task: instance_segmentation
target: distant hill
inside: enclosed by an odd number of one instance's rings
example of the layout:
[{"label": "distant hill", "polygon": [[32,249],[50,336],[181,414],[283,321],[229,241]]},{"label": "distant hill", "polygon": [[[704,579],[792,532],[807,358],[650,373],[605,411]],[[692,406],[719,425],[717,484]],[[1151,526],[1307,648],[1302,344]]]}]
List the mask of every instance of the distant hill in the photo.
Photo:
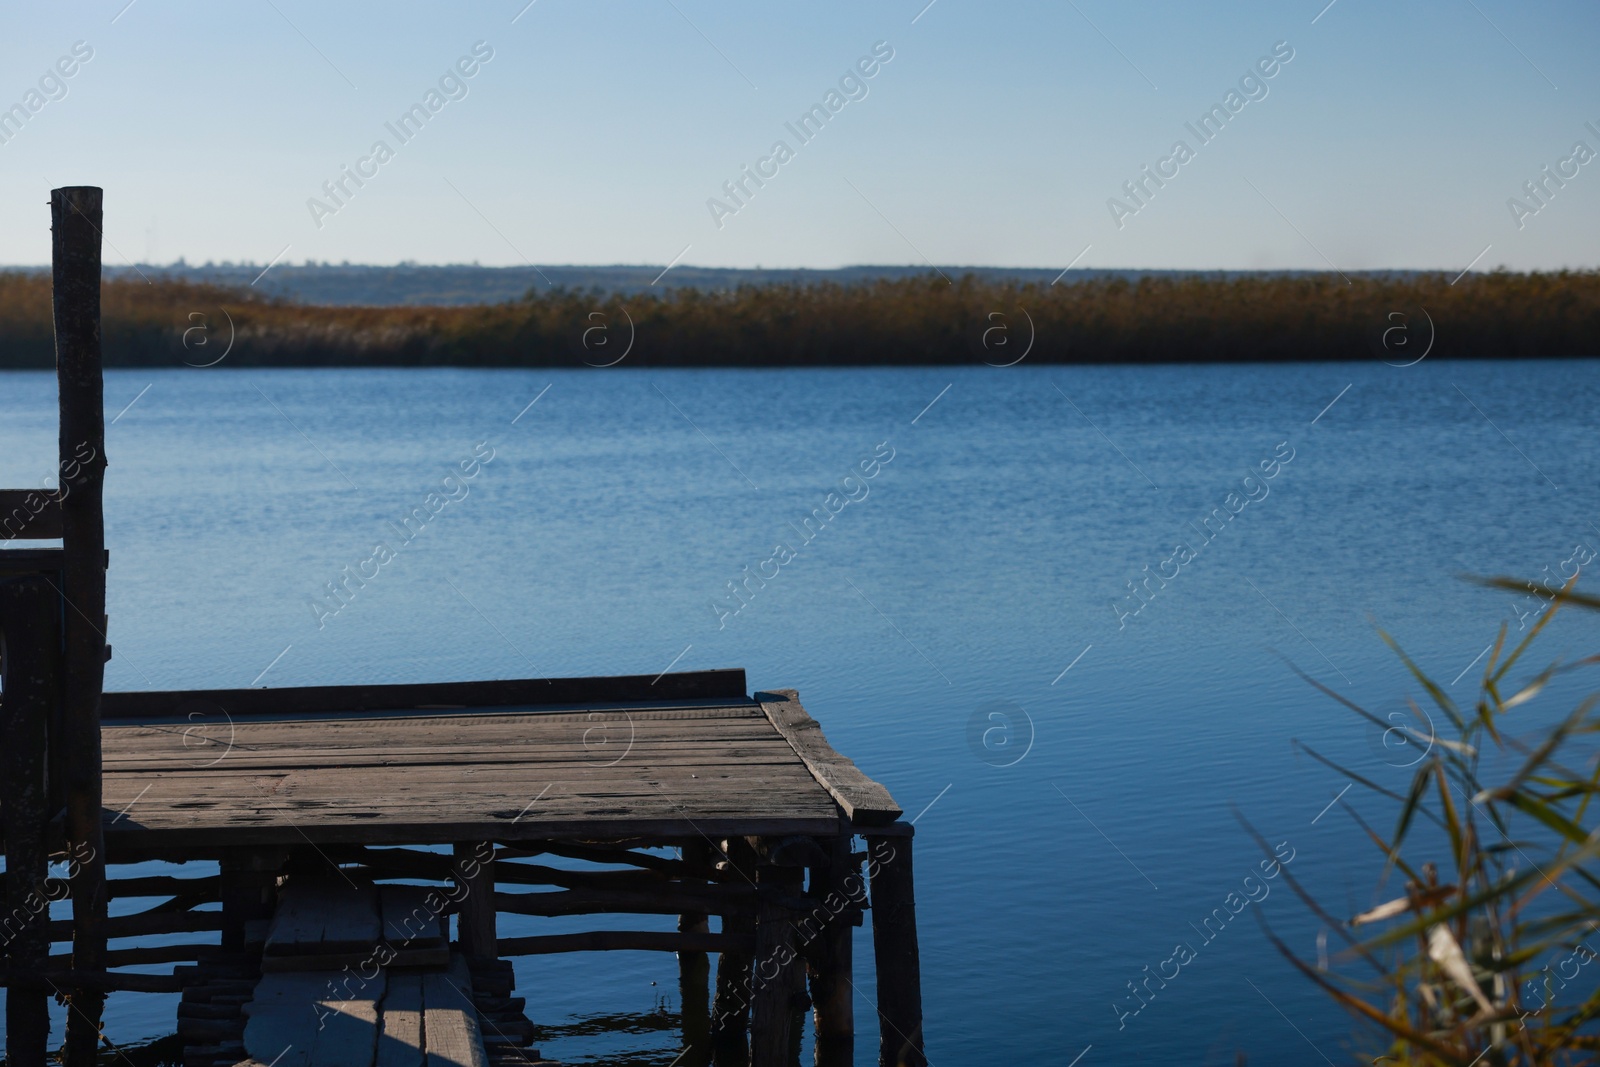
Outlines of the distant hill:
[{"label": "distant hill", "polygon": [[[882,280],[896,281],[933,274],[929,266],[856,266],[826,270],[800,269],[734,269],[679,266],[663,274],[663,265],[481,267],[474,265],[424,265],[404,263],[392,266],[340,264],[275,265],[262,276],[264,264],[188,264],[181,261],[170,265],[106,266],[106,277],[165,279],[235,287],[254,287],[256,291],[315,306],[459,306],[500,303],[518,299],[533,290],[543,294],[557,288],[584,291],[593,289],[623,295],[651,290],[694,288],[704,292],[729,292],[741,286],[779,283],[860,285]],[[947,266],[937,268],[953,280],[970,273],[983,282],[1002,284],[1048,284],[1061,273],[1059,268],[1007,268]],[[1200,272],[1082,269],[1069,271],[1061,282],[1095,279],[1193,276]],[[1265,272],[1205,272],[1208,277],[1241,277]],[[1315,272],[1271,272],[1277,277]]]}]

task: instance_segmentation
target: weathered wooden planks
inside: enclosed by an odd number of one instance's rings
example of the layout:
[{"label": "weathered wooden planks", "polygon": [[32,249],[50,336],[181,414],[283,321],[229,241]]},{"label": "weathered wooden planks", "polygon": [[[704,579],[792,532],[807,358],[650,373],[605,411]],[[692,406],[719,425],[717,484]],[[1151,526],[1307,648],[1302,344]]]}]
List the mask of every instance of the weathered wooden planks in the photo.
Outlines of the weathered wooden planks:
[{"label": "weathered wooden planks", "polygon": [[810,770],[825,787],[852,821],[859,825],[875,825],[894,822],[902,813],[887,790],[861,772],[851,760],[834,750],[823,735],[819,724],[804,709],[795,690],[785,689],[755,694],[762,710]]},{"label": "weathered wooden planks", "polygon": [[379,1021],[379,1004],[386,989],[386,976],[382,972],[349,1000],[334,1000],[325,992],[321,1003],[320,1028],[315,1036],[315,1048],[310,1060],[311,1067],[345,1067],[373,1063],[376,1055]]},{"label": "weathered wooden planks", "polygon": [[483,708],[511,705],[579,705],[732,699],[743,700],[746,696],[745,672],[741,668],[670,674],[582,678],[504,680],[386,685],[300,687],[272,689],[105,693],[106,717],[183,716],[182,705],[203,700],[222,706],[234,715],[423,710],[442,707]]},{"label": "weathered wooden planks", "polygon": [[279,1067],[320,1067],[325,1064],[341,1067],[361,1067],[373,1063],[377,1039],[377,1005],[384,995],[385,975],[381,972],[357,989],[335,991],[326,974],[313,972],[266,973],[256,987],[251,1001],[243,1008],[248,1020],[243,1034],[246,1053],[263,1063],[277,1063]]},{"label": "weathered wooden planks", "polygon": [[472,982],[464,958],[454,955],[447,973],[425,973],[422,981],[423,993],[424,1034],[426,1043],[426,1067],[487,1067],[487,1057],[479,1030],[477,1012],[472,999]]},{"label": "weathered wooden planks", "polygon": [[292,875],[282,890],[264,948],[264,954],[270,956],[309,956],[370,950],[379,943],[381,936],[377,890],[372,884],[346,882],[329,878]]},{"label": "weathered wooden planks", "polygon": [[424,1067],[425,1051],[423,1041],[423,980],[420,974],[397,974],[390,975],[385,997],[383,1001],[376,1059],[376,1067]]},{"label": "weathered wooden planks", "polygon": [[63,528],[61,501],[55,490],[41,489],[0,489],[0,540],[45,540],[62,538]]},{"label": "weathered wooden planks", "polygon": [[440,895],[436,890],[420,886],[385,885],[378,887],[383,939],[396,950],[439,948],[448,944],[447,923],[438,904]]},{"label": "weathered wooden planks", "polygon": [[149,849],[231,845],[302,845],[308,834],[319,843],[402,843],[585,837],[820,834],[837,833],[839,805],[757,704],[743,704],[561,711],[499,710],[492,714],[334,715],[316,719],[231,721],[213,710],[202,716],[206,745],[191,745],[194,723],[120,720],[104,727],[106,831],[116,848],[132,842]]},{"label": "weathered wooden planks", "polygon": [[749,954],[755,950],[755,938],[747,936],[716,932],[691,932],[599,930],[565,934],[539,935],[498,939],[498,954],[503,957],[583,951],[653,951],[734,953]]},{"label": "weathered wooden planks", "polygon": [[248,1056],[263,1064],[275,1062],[282,1067],[487,1067],[488,1062],[479,1028],[471,978],[463,956],[453,955],[447,967],[423,972],[380,972],[357,983],[331,981],[324,972],[269,973],[256,985],[252,999],[245,1007],[244,1047]]}]

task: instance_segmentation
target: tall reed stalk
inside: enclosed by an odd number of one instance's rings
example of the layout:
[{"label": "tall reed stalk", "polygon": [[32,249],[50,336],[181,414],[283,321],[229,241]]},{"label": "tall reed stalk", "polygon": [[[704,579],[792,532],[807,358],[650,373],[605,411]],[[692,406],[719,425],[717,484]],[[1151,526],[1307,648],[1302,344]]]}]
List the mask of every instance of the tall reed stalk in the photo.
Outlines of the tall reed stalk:
[{"label": "tall reed stalk", "polygon": [[[1310,754],[1395,805],[1394,829],[1384,834],[1346,805],[1346,810],[1383,859],[1380,886],[1398,871],[1404,888],[1383,904],[1341,922],[1290,877],[1290,885],[1347,946],[1331,961],[1307,962],[1271,933],[1276,946],[1301,972],[1380,1036],[1362,1062],[1439,1067],[1594,1064],[1600,1047],[1600,830],[1590,809],[1600,778],[1595,746],[1585,740],[1600,731],[1599,694],[1590,696],[1529,742],[1516,738],[1517,710],[1532,701],[1555,676],[1600,663],[1600,654],[1550,665],[1524,680],[1512,681],[1513,670],[1561,607],[1600,611],[1600,599],[1574,592],[1575,575],[1559,592],[1549,591],[1550,607],[1513,649],[1504,624],[1491,651],[1473,706],[1461,707],[1386,635],[1382,635],[1441,714],[1451,736],[1435,736],[1421,707],[1410,701],[1418,726],[1406,728],[1414,740],[1432,745],[1403,792],[1396,792],[1314,752]],[[1496,785],[1483,781],[1485,749],[1504,756],[1516,770]],[[1393,725],[1308,677],[1319,690],[1381,728]],[[1530,585],[1502,577],[1482,584],[1526,594]]]}]

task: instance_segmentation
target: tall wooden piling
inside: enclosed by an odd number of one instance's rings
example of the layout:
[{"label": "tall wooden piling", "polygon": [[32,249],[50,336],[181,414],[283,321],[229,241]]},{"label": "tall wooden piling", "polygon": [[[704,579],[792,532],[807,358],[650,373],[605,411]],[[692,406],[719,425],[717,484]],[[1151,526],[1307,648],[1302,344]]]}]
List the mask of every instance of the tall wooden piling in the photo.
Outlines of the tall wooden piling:
[{"label": "tall wooden piling", "polygon": [[484,960],[497,958],[497,928],[494,898],[495,881],[493,844],[488,842],[456,842],[453,847],[454,858],[453,875],[458,891],[458,936],[461,949],[469,958]]},{"label": "tall wooden piling", "polygon": [[[682,1067],[708,1067],[711,1061],[711,1034],[709,976],[709,956],[703,951],[679,950],[678,955],[680,999],[684,1049],[678,1061]],[[684,862],[696,868],[710,867],[713,853],[708,841],[691,841],[681,847]],[[696,910],[679,913],[677,927],[681,934],[708,934],[710,930],[708,912]]]},{"label": "tall wooden piling", "polygon": [[[60,450],[64,556],[63,577],[66,684],[63,705],[66,801],[65,829],[68,847],[82,858],[71,881],[74,920],[73,971],[90,975],[105,969],[104,921],[107,910],[102,812],[100,708],[107,651],[105,604],[106,582],[102,493],[105,465],[100,306],[102,228],[102,190],[97,187],[66,187],[52,190],[53,304],[60,409]],[[99,1043],[105,993],[98,983],[80,982],[71,989],[65,1060],[69,1067],[90,1067]]]},{"label": "tall wooden piling", "polygon": [[912,857],[912,827],[904,822],[869,833],[869,866],[874,952],[877,972],[878,1010],[880,1025],[880,1067],[927,1067],[923,1041],[919,954],[916,923]]},{"label": "tall wooden piling", "polygon": [[40,980],[49,952],[46,825],[49,820],[46,759],[49,721],[61,697],[60,598],[45,576],[31,576],[0,583],[0,662],[3,666],[3,702],[0,706],[0,780],[4,785],[4,830],[6,865],[3,920],[0,924],[0,949],[6,953],[8,994],[4,1025],[6,1061],[16,1067],[44,1067],[49,1040],[48,989]]},{"label": "tall wooden piling", "polygon": [[[805,963],[800,951],[791,909],[769,898],[759,905],[756,938],[755,990],[750,1031],[751,1067],[789,1067],[798,1065],[805,1006]],[[798,868],[764,864],[758,868],[758,885],[771,888],[776,896],[792,899],[799,897],[804,877]]]},{"label": "tall wooden piling", "polygon": [[[748,1067],[750,1050],[748,1038],[754,978],[754,962],[750,953],[723,951],[718,957],[715,995],[712,1014],[712,1038],[713,1060],[716,1067]],[[723,853],[730,869],[738,873],[746,885],[755,881],[755,852],[744,838],[728,838],[723,843]],[[756,931],[755,919],[745,913],[723,916],[722,932],[753,939]]]},{"label": "tall wooden piling", "polygon": [[[812,896],[821,899],[829,917],[808,949],[815,1035],[814,1056],[816,1067],[852,1067],[854,1060],[854,989],[851,983],[853,964],[853,923],[866,896],[857,858],[852,853],[852,836],[840,836],[831,842],[826,861],[812,867]],[[842,902],[836,912],[832,903]]]}]

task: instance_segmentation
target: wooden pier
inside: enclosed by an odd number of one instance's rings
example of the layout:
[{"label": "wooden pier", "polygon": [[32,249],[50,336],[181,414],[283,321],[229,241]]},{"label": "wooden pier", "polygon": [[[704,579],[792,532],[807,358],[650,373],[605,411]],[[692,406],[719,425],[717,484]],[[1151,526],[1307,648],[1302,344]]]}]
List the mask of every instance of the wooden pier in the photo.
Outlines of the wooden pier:
[{"label": "wooden pier", "polygon": [[[880,1065],[924,1065],[910,829],[887,791],[831,748],[793,690],[749,693],[743,670],[647,676],[177,692],[102,693],[107,563],[101,504],[105,459],[99,330],[101,190],[78,187],[53,192],[57,361],[62,395],[59,488],[0,491],[0,541],[61,540],[61,547],[0,549],[0,822],[7,862],[0,939],[8,997],[4,1034],[9,1067],[38,1067],[52,1058],[48,998],[68,1003],[63,1062],[88,1067],[102,1047],[102,1006],[109,992],[182,992],[176,1023],[186,1065],[435,1067],[548,1062],[530,1047],[541,1005],[515,996],[511,957],[558,952],[650,949],[678,954],[683,1048],[676,1065],[796,1065],[808,1021],[821,1067],[854,1062],[853,930],[871,913]],[[637,929],[500,937],[497,916],[635,915]],[[216,865],[217,874],[114,877],[115,866],[151,860]],[[137,939],[192,932],[195,944],[138,946]],[[148,906],[108,919],[109,901],[134,897]],[[48,902],[70,898],[72,919],[51,921]],[[49,864],[66,865],[67,879],[49,878]]]}]

